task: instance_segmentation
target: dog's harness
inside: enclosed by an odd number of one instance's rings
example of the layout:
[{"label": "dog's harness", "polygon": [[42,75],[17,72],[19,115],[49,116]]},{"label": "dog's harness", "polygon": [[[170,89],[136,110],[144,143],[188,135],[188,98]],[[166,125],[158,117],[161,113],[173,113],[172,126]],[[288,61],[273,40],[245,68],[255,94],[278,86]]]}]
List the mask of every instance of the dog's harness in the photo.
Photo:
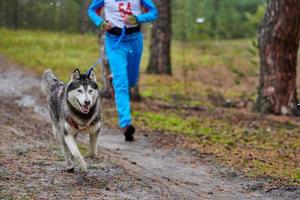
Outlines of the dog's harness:
[{"label": "dog's harness", "polygon": [[92,118],[94,119],[89,121],[84,125],[82,126],[75,121],[71,116],[67,116],[65,120],[66,120],[66,121],[69,125],[70,126],[75,129],[78,130],[82,130],[87,128],[92,125],[93,125],[93,122],[95,118]]},{"label": "dog's harness", "polygon": [[69,125],[75,129],[79,129],[79,125],[74,121],[72,117],[68,116],[66,119],[66,121]]}]

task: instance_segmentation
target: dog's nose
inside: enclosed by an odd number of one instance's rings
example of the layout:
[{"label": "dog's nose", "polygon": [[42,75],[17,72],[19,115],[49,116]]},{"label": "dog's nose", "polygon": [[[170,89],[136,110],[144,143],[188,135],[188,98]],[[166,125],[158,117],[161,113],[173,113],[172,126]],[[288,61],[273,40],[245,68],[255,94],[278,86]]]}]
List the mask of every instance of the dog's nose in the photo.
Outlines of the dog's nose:
[{"label": "dog's nose", "polygon": [[90,100],[86,100],[83,102],[87,105],[90,105],[91,101],[90,103]]}]

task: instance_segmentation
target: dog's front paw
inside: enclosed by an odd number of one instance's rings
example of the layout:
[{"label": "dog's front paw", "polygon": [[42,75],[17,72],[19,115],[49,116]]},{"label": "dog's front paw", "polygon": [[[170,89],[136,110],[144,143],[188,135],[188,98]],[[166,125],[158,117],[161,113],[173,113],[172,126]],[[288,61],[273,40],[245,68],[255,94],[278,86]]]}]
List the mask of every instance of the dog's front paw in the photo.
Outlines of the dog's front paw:
[{"label": "dog's front paw", "polygon": [[82,172],[86,172],[88,168],[88,167],[85,161],[82,161],[79,166],[79,167]]},{"label": "dog's front paw", "polygon": [[97,153],[90,153],[89,156],[92,160],[93,159],[97,158]]}]

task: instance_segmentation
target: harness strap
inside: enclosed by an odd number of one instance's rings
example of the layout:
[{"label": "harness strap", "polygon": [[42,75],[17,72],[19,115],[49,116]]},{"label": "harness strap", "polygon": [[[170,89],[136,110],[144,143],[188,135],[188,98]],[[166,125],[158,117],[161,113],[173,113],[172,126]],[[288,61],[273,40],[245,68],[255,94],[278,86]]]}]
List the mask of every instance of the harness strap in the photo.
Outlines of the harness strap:
[{"label": "harness strap", "polygon": [[80,127],[76,121],[70,116],[69,115],[66,119],[66,121],[69,125],[75,129],[80,130],[84,129],[92,125],[93,125],[94,121],[95,121],[96,117],[91,121],[90,121],[87,123],[80,129]]},{"label": "harness strap", "polygon": [[76,129],[79,129],[79,127],[77,123],[75,122],[71,116],[69,116],[66,118],[66,122],[72,127]]}]

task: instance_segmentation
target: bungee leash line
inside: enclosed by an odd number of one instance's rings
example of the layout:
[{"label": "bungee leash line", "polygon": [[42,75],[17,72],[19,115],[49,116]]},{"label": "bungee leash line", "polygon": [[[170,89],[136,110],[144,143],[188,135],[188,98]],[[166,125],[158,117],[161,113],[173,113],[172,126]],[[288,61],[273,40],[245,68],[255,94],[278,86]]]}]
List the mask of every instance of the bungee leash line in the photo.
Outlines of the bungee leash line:
[{"label": "bungee leash line", "polygon": [[113,46],[111,51],[106,54],[105,53],[100,57],[98,59],[88,70],[86,73],[87,76],[89,77],[90,74],[93,69],[100,63],[102,63],[103,59],[104,59],[112,52],[118,47],[125,35],[126,30],[126,26],[125,25],[122,29],[122,30],[121,34],[116,42]]}]

